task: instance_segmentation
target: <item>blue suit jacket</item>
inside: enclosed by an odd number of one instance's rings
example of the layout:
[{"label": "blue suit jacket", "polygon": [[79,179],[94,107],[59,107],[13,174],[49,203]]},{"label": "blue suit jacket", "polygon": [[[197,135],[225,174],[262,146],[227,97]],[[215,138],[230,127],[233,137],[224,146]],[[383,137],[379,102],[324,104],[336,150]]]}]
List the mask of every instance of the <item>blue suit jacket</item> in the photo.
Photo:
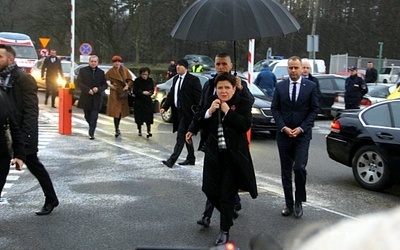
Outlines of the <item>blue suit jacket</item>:
[{"label": "blue suit jacket", "polygon": [[286,126],[292,129],[300,126],[303,130],[305,135],[311,135],[311,129],[318,113],[319,105],[317,93],[317,87],[315,83],[302,77],[299,94],[294,106],[290,100],[289,91],[290,80],[286,79],[276,85],[274,96],[271,107],[272,114],[277,124],[278,133]]}]

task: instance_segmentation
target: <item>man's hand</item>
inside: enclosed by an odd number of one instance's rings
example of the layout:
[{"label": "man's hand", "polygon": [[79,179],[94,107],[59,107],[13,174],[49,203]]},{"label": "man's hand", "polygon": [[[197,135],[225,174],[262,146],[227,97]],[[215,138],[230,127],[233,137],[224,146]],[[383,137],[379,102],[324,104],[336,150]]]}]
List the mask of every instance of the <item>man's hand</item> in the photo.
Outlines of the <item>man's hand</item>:
[{"label": "man's hand", "polygon": [[162,107],[160,110],[160,114],[163,114],[165,111]]},{"label": "man's hand", "polygon": [[11,165],[15,165],[15,169],[19,171],[21,171],[24,163],[21,159],[17,158],[14,158],[11,163]]},{"label": "man's hand", "polygon": [[241,83],[241,79],[237,76],[236,77],[236,86],[238,90],[242,90],[243,88],[243,87]]},{"label": "man's hand", "polygon": [[192,144],[192,139],[191,139],[193,135],[193,133],[191,132],[187,132],[185,136],[186,143],[188,144]]},{"label": "man's hand", "polygon": [[94,93],[97,93],[98,92],[98,88],[96,87],[95,87],[92,89]]}]

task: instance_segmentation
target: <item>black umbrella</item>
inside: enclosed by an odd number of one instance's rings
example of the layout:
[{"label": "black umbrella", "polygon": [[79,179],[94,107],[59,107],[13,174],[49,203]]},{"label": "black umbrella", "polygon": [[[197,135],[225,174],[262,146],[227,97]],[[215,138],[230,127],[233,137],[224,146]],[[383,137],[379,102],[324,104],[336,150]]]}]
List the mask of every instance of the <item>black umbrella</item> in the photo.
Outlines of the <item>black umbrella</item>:
[{"label": "black umbrella", "polygon": [[295,19],[283,5],[273,0],[197,0],[185,11],[176,24],[171,33],[171,37],[183,40],[200,41],[234,41],[234,59],[236,59],[236,55],[235,40],[253,39],[285,35],[299,30],[300,26]]}]

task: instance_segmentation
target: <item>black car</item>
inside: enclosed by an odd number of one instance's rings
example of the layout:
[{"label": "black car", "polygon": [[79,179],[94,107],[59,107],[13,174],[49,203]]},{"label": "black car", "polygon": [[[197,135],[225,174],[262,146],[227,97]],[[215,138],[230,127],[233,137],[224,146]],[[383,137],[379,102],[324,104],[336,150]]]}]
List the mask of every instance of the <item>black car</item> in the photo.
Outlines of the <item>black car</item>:
[{"label": "black car", "polygon": [[316,77],[319,81],[320,89],[321,93],[320,108],[320,114],[327,117],[331,117],[331,108],[334,103],[335,98],[337,97],[338,93],[345,91],[345,83],[346,77],[340,76],[341,75],[329,74],[316,74],[312,76]]},{"label": "black car", "polygon": [[[276,124],[271,111],[271,103],[272,99],[265,94],[257,85],[251,84],[248,88],[255,98],[255,101],[252,108],[252,113],[253,117],[252,124],[252,131],[256,132],[269,131],[271,135],[275,135],[276,131]],[[167,82],[157,85],[155,89],[154,93],[152,97],[155,105],[155,112],[158,112],[159,108],[165,101],[168,93],[172,85],[172,79],[169,79]],[[201,86],[203,87],[205,83],[209,78],[215,76],[208,74],[201,74],[191,73],[197,76],[200,80]],[[172,122],[171,117],[171,108],[161,115],[162,119],[166,122]],[[247,82],[243,77],[242,79]]]},{"label": "black car", "polygon": [[340,111],[331,124],[331,130],[330,134],[326,136],[327,151],[330,158],[347,166],[352,168],[355,179],[364,189],[379,191],[400,183],[400,99],[377,103],[362,110],[348,110]]},{"label": "black car", "polygon": [[[82,64],[75,68],[74,73],[74,79],[75,87],[73,95],[73,102],[74,104],[76,100],[79,100],[80,95],[81,91],[77,84],[76,83],[80,69],[84,67],[88,66],[88,64]],[[102,108],[100,112],[105,113],[107,108],[108,96],[110,93],[110,89],[108,88],[103,92],[102,93]],[[114,66],[110,65],[98,65],[98,68],[102,69],[105,73]],[[130,99],[129,103],[130,109],[131,114],[132,112],[133,100],[132,102]],[[135,74],[130,70],[129,71],[133,80],[136,78]],[[133,98],[130,95],[129,98]]]},{"label": "black car", "polygon": [[316,77],[319,81],[320,89],[322,95],[321,97],[320,104],[320,108],[321,114],[327,117],[331,117],[331,108],[338,93],[341,92],[345,91],[345,82],[346,78],[342,76],[333,74],[317,74],[312,76]]}]

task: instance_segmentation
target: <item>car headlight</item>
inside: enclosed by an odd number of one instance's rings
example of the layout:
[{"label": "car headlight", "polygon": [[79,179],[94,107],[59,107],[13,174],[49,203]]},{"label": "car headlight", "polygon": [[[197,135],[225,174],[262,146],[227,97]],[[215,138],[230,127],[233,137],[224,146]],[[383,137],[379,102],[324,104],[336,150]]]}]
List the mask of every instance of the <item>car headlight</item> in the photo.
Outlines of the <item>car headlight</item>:
[{"label": "car headlight", "polygon": [[261,114],[261,112],[259,108],[252,107],[251,112],[253,115],[256,114]]}]

